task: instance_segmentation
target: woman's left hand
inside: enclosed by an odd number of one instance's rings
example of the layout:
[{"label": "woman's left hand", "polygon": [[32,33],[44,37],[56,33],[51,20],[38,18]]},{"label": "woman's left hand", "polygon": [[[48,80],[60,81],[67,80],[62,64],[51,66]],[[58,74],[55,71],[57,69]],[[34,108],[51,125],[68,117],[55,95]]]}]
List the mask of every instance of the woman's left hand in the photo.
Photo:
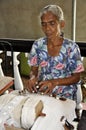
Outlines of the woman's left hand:
[{"label": "woman's left hand", "polygon": [[43,81],[39,82],[39,87],[40,85],[39,92],[40,92],[44,94],[51,94],[54,86],[53,85],[51,81],[52,80],[45,80],[47,81]]}]

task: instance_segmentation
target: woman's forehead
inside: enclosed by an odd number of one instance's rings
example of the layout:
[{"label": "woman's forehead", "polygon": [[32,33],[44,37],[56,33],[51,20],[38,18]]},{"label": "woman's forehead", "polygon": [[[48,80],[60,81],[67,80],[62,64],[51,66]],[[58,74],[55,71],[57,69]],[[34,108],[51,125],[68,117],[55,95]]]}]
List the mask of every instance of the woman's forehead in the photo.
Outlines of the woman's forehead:
[{"label": "woman's forehead", "polygon": [[49,12],[44,13],[41,18],[41,21],[48,20],[57,20],[57,18],[53,13],[49,11]]}]

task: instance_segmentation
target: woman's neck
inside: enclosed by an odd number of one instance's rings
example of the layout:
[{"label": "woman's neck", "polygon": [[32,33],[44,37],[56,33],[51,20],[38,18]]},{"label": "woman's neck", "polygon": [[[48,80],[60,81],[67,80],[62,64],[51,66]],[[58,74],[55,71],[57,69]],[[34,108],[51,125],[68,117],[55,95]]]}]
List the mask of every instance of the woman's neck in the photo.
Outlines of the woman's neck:
[{"label": "woman's neck", "polygon": [[61,37],[54,37],[56,38],[48,39],[48,45],[53,46],[51,47],[61,46],[63,42],[63,38]]}]

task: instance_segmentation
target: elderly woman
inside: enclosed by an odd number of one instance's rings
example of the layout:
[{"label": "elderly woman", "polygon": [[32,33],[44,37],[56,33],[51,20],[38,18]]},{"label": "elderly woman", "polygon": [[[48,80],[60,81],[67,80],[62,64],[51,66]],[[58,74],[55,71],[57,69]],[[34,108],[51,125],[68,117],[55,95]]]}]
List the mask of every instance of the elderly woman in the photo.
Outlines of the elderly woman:
[{"label": "elderly woman", "polygon": [[[41,25],[43,31],[45,35],[45,37],[43,37],[35,41],[33,45],[31,50],[30,55],[28,62],[31,67],[30,80],[29,78],[27,89],[31,92],[40,92],[44,94],[49,94],[55,95],[61,97],[70,98],[68,99],[76,100],[77,85],[80,83],[80,74],[83,70],[84,72],[83,64],[82,64],[80,51],[78,45],[73,41],[64,37],[63,36],[62,29],[63,29],[65,25],[64,16],[62,9],[59,6],[55,5],[49,5],[45,7],[44,7],[40,13]],[[38,87],[39,85],[39,90],[36,86],[36,83]]]}]

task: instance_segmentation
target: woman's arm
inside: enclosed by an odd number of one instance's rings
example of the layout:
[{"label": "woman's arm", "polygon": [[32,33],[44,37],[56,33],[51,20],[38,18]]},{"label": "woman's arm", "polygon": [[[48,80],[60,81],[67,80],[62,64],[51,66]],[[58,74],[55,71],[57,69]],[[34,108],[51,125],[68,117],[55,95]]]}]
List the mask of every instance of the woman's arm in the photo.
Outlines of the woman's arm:
[{"label": "woman's arm", "polygon": [[54,86],[58,85],[57,86],[65,85],[69,85],[77,83],[80,79],[80,73],[76,73],[74,74],[73,74],[69,77],[64,78],[60,78],[52,80],[51,81],[53,85]]},{"label": "woman's arm", "polygon": [[75,73],[77,74],[72,74],[72,76],[64,78],[61,78],[49,80],[42,81],[39,83],[40,87],[39,91],[44,91],[42,90],[46,87],[44,86],[47,86],[47,91],[46,89],[45,93],[51,93],[54,87],[58,86],[58,87],[62,85],[62,86],[66,86],[77,83],[80,79],[80,73]]},{"label": "woman's arm", "polygon": [[36,67],[32,66],[31,69],[30,74],[30,78],[34,77],[38,77],[38,67]]},{"label": "woman's arm", "polygon": [[30,79],[28,80],[27,89],[29,92],[37,92],[36,87],[35,86],[38,81],[38,67],[31,67],[30,76],[29,74]]}]

